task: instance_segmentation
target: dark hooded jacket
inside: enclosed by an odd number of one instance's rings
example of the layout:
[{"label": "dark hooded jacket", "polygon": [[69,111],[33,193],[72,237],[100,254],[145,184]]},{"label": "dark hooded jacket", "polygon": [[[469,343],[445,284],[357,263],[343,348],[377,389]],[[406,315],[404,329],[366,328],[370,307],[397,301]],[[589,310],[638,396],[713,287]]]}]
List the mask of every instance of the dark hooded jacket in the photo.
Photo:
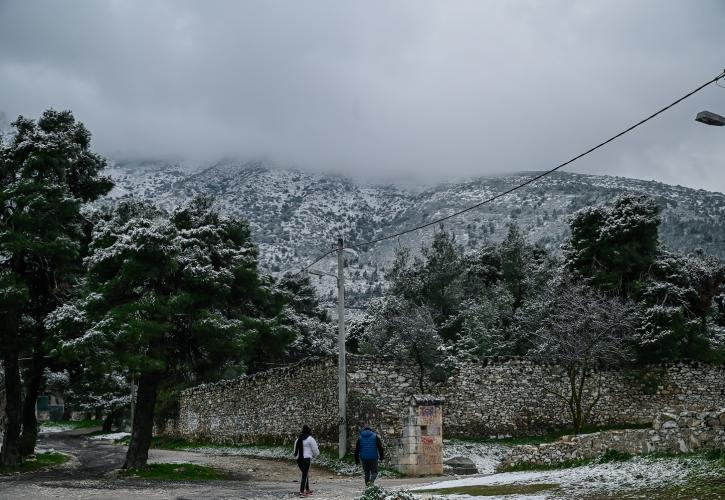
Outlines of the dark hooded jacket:
[{"label": "dark hooded jacket", "polygon": [[384,450],[379,436],[367,426],[361,431],[355,447],[355,462],[358,463],[362,460],[367,460],[384,459]]}]

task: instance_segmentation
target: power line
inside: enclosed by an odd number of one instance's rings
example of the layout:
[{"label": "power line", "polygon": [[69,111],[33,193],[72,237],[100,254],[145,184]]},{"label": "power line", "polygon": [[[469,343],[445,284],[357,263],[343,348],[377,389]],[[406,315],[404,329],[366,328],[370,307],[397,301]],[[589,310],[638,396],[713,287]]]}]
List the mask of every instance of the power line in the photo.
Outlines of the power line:
[{"label": "power line", "polygon": [[323,254],[310,264],[306,266],[296,273],[292,275],[292,279],[296,277],[300,274],[306,271],[313,266],[319,262],[323,259],[336,251],[336,249],[333,249]]},{"label": "power line", "polygon": [[[394,238],[435,225],[485,205],[524,187],[576,161],[613,141],[644,124],[710,85],[717,82],[725,77],[725,70],[717,76],[652,114],[593,147],[556,166],[533,177],[522,183],[471,206],[421,225],[386,236],[359,243],[344,246],[345,248],[353,249],[371,245]],[[300,270],[295,276],[305,271],[336,250],[332,250],[317,258],[314,262]]]},{"label": "power line", "polygon": [[439,223],[457,216],[480,207],[497,199],[507,195],[532,183],[560,169],[589,154],[629,132],[650,120],[698,92],[709,85],[725,77],[725,70],[716,77],[644,119],[582,153],[559,165],[551,169],[541,173],[522,183],[514,187],[471,206],[454,213],[415,227],[394,234],[364,242],[348,246],[346,248],[356,248],[370,245],[407,234]]}]

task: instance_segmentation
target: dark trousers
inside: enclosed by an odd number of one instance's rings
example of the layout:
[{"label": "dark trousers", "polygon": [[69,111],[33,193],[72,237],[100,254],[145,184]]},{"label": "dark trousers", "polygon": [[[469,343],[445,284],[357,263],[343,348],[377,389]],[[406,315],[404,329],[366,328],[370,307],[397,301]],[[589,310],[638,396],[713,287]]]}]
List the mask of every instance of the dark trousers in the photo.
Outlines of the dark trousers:
[{"label": "dark trousers", "polygon": [[299,467],[302,474],[301,478],[300,487],[300,492],[310,491],[309,484],[309,472],[311,460],[310,458],[297,459],[298,468]]},{"label": "dark trousers", "polygon": [[375,481],[377,477],[378,473],[378,459],[362,459],[362,463],[364,474],[365,484],[367,485]]}]

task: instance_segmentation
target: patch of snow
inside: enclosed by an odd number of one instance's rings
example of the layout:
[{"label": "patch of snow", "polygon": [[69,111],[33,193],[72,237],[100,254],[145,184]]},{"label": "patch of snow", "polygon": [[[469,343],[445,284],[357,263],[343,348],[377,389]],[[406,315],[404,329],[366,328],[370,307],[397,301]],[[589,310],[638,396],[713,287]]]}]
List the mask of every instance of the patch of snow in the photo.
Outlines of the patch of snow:
[{"label": "patch of snow", "polygon": [[113,441],[125,438],[131,434],[127,432],[117,432],[115,433],[111,433],[101,434],[90,436],[90,439],[95,440],[111,440]]},{"label": "patch of snow", "polygon": [[[698,457],[676,458],[654,458],[644,456],[621,462],[595,464],[563,470],[535,471],[500,473],[432,483],[416,486],[412,491],[470,486],[545,483],[559,484],[561,489],[557,491],[557,495],[563,494],[577,496],[596,493],[610,495],[629,490],[652,489],[680,485],[695,477],[703,477],[721,472],[712,470],[708,462]],[[544,492],[531,498],[548,498],[549,494]]]},{"label": "patch of snow", "polygon": [[443,453],[443,458],[444,462],[455,457],[463,457],[471,459],[475,464],[478,470],[479,474],[491,474],[495,471],[495,467],[500,463],[509,446],[502,444],[490,442],[471,442],[456,440],[444,440]]},{"label": "patch of snow", "polygon": [[[292,447],[280,446],[259,447],[255,446],[229,447],[217,446],[208,447],[200,446],[198,447],[185,447],[180,449],[184,451],[213,455],[233,455],[282,460],[294,460]],[[341,475],[347,476],[360,475],[362,468],[354,464],[349,464],[323,454],[311,460],[313,464],[327,468]],[[387,474],[384,469],[380,471],[379,477],[385,477]]]},{"label": "patch of snow", "polygon": [[39,433],[55,433],[67,431],[75,429],[74,425],[64,424],[41,424],[39,427]]}]

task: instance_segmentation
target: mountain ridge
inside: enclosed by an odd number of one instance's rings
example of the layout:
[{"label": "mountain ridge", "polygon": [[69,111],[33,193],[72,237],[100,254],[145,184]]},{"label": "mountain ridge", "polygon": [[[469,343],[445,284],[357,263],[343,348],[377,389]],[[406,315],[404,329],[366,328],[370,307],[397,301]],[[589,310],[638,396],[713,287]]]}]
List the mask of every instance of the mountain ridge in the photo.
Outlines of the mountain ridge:
[{"label": "mountain ridge", "polygon": [[[271,168],[261,162],[224,162],[191,172],[174,163],[163,165],[156,163],[150,168],[128,163],[113,165],[109,171],[117,186],[105,201],[110,202],[131,196],[151,199],[168,210],[197,195],[213,196],[221,211],[240,215],[249,220],[253,237],[260,249],[260,266],[275,275],[298,269],[329,249],[340,236],[353,245],[423,224],[475,204],[526,180],[537,173],[527,172],[474,178],[466,181],[419,186],[415,189],[355,181],[343,176],[307,173],[303,171]],[[454,232],[463,250],[472,250],[488,240],[495,241],[502,239],[509,224],[516,222],[530,241],[556,251],[568,235],[566,216],[585,206],[607,204],[623,191],[643,192],[655,198],[662,209],[661,241],[670,249],[687,253],[701,247],[706,253],[725,258],[725,194],[644,180],[564,172],[555,172],[515,192],[446,222],[445,227]],[[348,256],[349,287],[353,297],[374,294],[385,286],[384,269],[390,263],[395,245],[402,244],[417,250],[432,234],[429,229],[386,241]],[[317,284],[324,296],[332,293],[335,285],[320,277]],[[334,259],[329,258],[317,266],[331,272],[335,267]]]}]

